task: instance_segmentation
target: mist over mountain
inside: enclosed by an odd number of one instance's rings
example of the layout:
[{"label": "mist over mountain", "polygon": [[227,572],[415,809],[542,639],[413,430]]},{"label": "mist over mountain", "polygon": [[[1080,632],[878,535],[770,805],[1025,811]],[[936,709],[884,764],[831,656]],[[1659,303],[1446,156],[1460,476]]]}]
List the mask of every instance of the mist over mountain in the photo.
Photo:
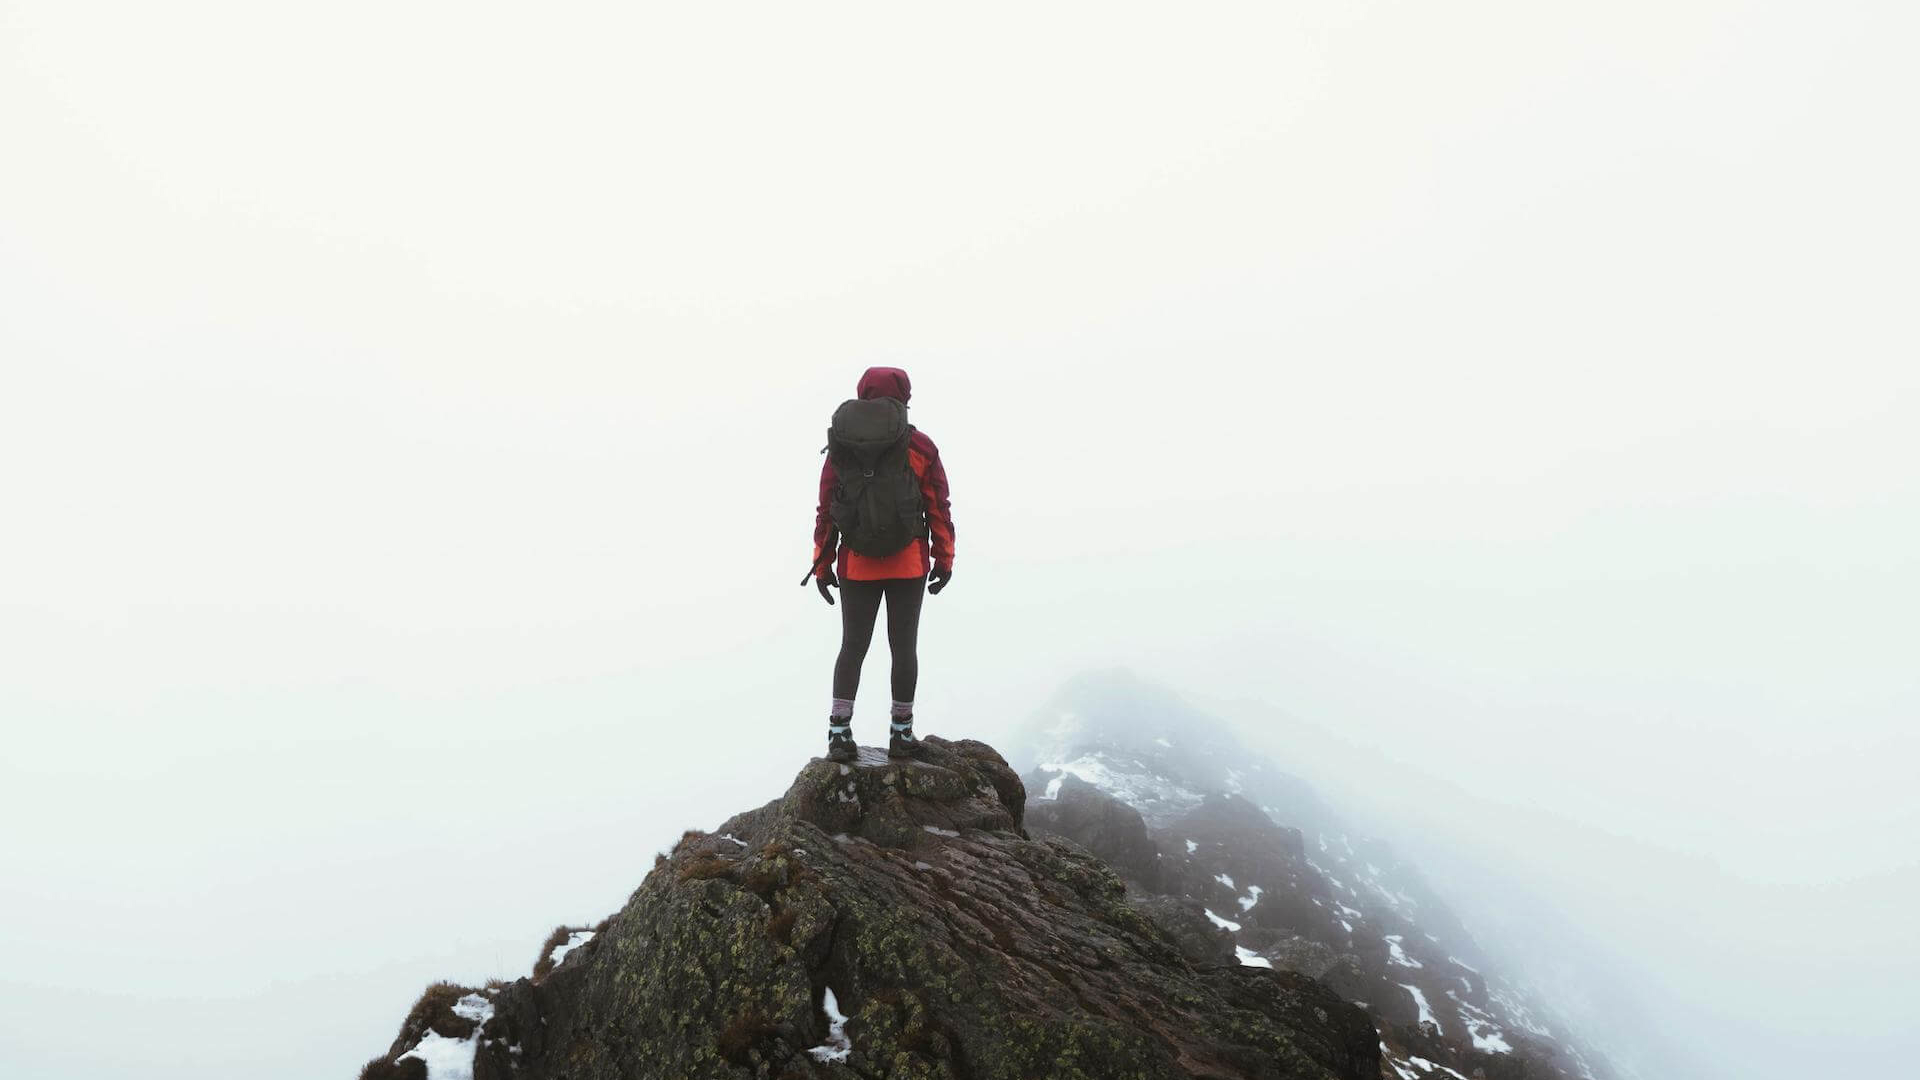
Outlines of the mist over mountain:
[{"label": "mist over mountain", "polygon": [[1252,751],[1227,724],[1124,672],[1079,676],[1033,719],[1012,747],[1037,795],[1029,814],[1030,827],[1070,835],[1111,860],[1139,888],[1199,907],[1208,922],[1231,933],[1240,962],[1275,966],[1319,977],[1367,1010],[1381,1030],[1384,1075],[1413,1080],[1426,1074],[1602,1080],[1640,1075],[1620,1068],[1552,993],[1507,977],[1471,930],[1428,883],[1415,858],[1357,827],[1306,782]]},{"label": "mist over mountain", "polygon": [[[658,851],[785,791],[819,745],[840,614],[798,589],[829,414],[869,364],[912,371],[914,422],[939,438],[958,518],[958,576],[923,622],[922,732],[1004,748],[1073,672],[1124,664],[1225,725],[1277,783],[1259,814],[1209,817],[1266,868],[1154,869],[1192,839],[1024,760],[1035,820],[1101,844],[1192,948],[1245,948],[1278,965],[1356,956],[1394,1059],[1413,1065],[1389,934],[1450,1040],[1423,892],[1418,931],[1306,922],[1369,883],[1305,838],[1381,839],[1483,955],[1450,954],[1529,993],[1599,1051],[1590,1064],[1667,1080],[1904,1076],[1920,1058],[1920,423],[1920,147],[1911,137],[1920,5],[1868,0],[1577,5],[1318,1],[1200,5],[527,5],[9,0],[0,19],[1,474],[0,609],[0,1078],[338,1080],[381,1049],[429,982],[482,991],[621,911]],[[1215,772],[1159,795],[1169,813],[1205,812]],[[1212,876],[1272,875],[1245,919]],[[866,742],[886,714],[874,658],[855,728]],[[454,1040],[480,1009],[459,995],[434,1014]],[[1284,882],[1301,886],[1300,928],[1276,923]]]},{"label": "mist over mountain", "polygon": [[[1054,779],[1067,795],[1081,779],[1162,821],[1207,791],[1259,790],[1268,819],[1314,833],[1378,842],[1429,890],[1436,908],[1418,916],[1455,918],[1485,970],[1517,987],[1593,1065],[1623,1077],[1739,1078],[1867,1069],[1901,1054],[1903,1020],[1914,999],[1904,971],[1917,943],[1905,912],[1920,896],[1920,873],[1872,875],[1820,888],[1757,882],[1704,857],[1553,814],[1492,784],[1469,787],[1409,749],[1371,745],[1261,700],[1191,698],[1124,670],[1099,670],[1071,680],[1003,744],[1042,795]],[[1788,874],[1815,852],[1783,842],[1779,865]],[[1794,799],[1793,792],[1754,792],[1756,800]],[[1863,936],[1842,929],[1854,919],[1875,931]],[[1647,782],[1628,775],[1610,781],[1627,785]]]}]

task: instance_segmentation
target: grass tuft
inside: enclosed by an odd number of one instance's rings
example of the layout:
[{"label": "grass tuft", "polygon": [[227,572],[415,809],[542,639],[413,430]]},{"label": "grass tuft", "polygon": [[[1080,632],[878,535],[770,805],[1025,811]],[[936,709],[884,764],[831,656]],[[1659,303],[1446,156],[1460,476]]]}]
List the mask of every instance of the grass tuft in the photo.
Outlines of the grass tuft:
[{"label": "grass tuft", "polygon": [[736,862],[717,855],[709,854],[692,858],[678,870],[678,880],[685,881],[732,877],[737,867]]},{"label": "grass tuft", "polygon": [[772,859],[760,859],[753,862],[747,869],[742,879],[743,887],[764,898],[770,896],[774,890],[787,884],[788,875],[782,864]]},{"label": "grass tuft", "polygon": [[574,928],[562,924],[554,929],[541,945],[531,972],[531,979],[537,983],[543,980],[556,966],[551,957],[553,950],[566,942]]},{"label": "grass tuft", "polygon": [[452,1007],[460,998],[475,992],[474,988],[446,981],[439,981],[429,986],[409,1011],[403,1030],[423,1032],[431,1030],[447,1038],[465,1039],[473,1033],[475,1022],[453,1014]]},{"label": "grass tuft", "polygon": [[784,945],[791,947],[793,930],[797,917],[797,910],[789,907],[779,910],[771,919],[768,926],[768,934],[770,938]]},{"label": "grass tuft", "polygon": [[359,1074],[359,1080],[427,1080],[427,1072],[424,1062],[417,1058],[410,1058],[397,1063],[389,1061],[385,1056],[368,1061]]},{"label": "grass tuft", "polygon": [[761,1010],[750,1008],[733,1019],[716,1040],[716,1047],[724,1059],[735,1066],[751,1066],[751,1050],[778,1035],[778,1029]]}]

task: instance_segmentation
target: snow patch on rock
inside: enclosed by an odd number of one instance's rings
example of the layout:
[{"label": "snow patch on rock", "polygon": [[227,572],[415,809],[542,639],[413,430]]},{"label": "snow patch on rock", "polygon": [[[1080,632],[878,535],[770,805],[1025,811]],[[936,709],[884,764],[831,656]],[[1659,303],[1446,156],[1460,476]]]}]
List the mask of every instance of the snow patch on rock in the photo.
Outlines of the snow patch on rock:
[{"label": "snow patch on rock", "polygon": [[594,938],[595,932],[591,930],[570,932],[567,940],[553,948],[549,955],[550,961],[556,966],[562,963],[571,952]]},{"label": "snow patch on rock", "polygon": [[1444,1033],[1442,1028],[1426,997],[1419,987],[1412,984],[1398,984],[1410,992],[1415,999],[1419,1012],[1419,1019],[1421,1023],[1433,1023],[1436,1032]]},{"label": "snow patch on rock", "polygon": [[1273,965],[1268,959],[1243,946],[1235,946],[1236,955],[1240,963],[1245,966],[1261,967],[1272,969]]},{"label": "snow patch on rock", "polygon": [[426,1068],[428,1080],[472,1080],[474,1073],[474,1060],[483,1027],[494,1015],[494,1005],[479,993],[463,996],[452,1008],[456,1016],[475,1022],[474,1032],[466,1039],[448,1038],[430,1029],[416,1046],[394,1059],[396,1063],[412,1058],[422,1061]]},{"label": "snow patch on rock", "polygon": [[849,1018],[839,1011],[835,994],[830,987],[824,989],[822,1008],[829,1022],[827,1042],[808,1049],[809,1054],[817,1061],[824,1063],[845,1063],[849,1059],[853,1046],[845,1031]]}]

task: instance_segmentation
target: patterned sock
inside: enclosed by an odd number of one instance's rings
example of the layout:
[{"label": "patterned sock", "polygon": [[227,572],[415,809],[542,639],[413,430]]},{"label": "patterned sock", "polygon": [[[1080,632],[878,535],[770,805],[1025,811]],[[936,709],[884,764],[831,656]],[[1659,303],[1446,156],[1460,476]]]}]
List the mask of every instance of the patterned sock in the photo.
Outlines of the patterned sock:
[{"label": "patterned sock", "polygon": [[843,699],[835,697],[831,699],[830,718],[838,720],[850,720],[854,710],[854,699]]},{"label": "patterned sock", "polygon": [[912,728],[913,714],[913,702],[892,701],[891,718],[891,731],[896,734],[910,732]]}]

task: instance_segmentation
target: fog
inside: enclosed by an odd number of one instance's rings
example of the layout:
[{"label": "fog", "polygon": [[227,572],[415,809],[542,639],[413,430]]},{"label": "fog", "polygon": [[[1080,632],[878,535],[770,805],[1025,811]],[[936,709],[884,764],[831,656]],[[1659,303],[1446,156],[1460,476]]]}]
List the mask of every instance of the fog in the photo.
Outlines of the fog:
[{"label": "fog", "polygon": [[[1861,1075],[1915,1060],[1920,744],[1920,372],[1912,8],[1890,3],[1295,3],[1286,5],[651,9],[635,5],[103,3],[0,2],[0,734],[0,1074],[25,1077],[346,1076],[384,1048],[427,981],[521,975],[550,927],[611,913],[679,832],[775,797],[821,741],[837,620],[800,579],[826,418],[868,364],[903,365],[952,478],[959,550],[952,587],[926,602],[918,712],[926,732],[1000,739],[1079,669],[1125,665],[1231,717],[1402,845],[1493,953],[1553,984],[1650,1077]],[[880,729],[876,657],[855,720],[864,742]]]}]

